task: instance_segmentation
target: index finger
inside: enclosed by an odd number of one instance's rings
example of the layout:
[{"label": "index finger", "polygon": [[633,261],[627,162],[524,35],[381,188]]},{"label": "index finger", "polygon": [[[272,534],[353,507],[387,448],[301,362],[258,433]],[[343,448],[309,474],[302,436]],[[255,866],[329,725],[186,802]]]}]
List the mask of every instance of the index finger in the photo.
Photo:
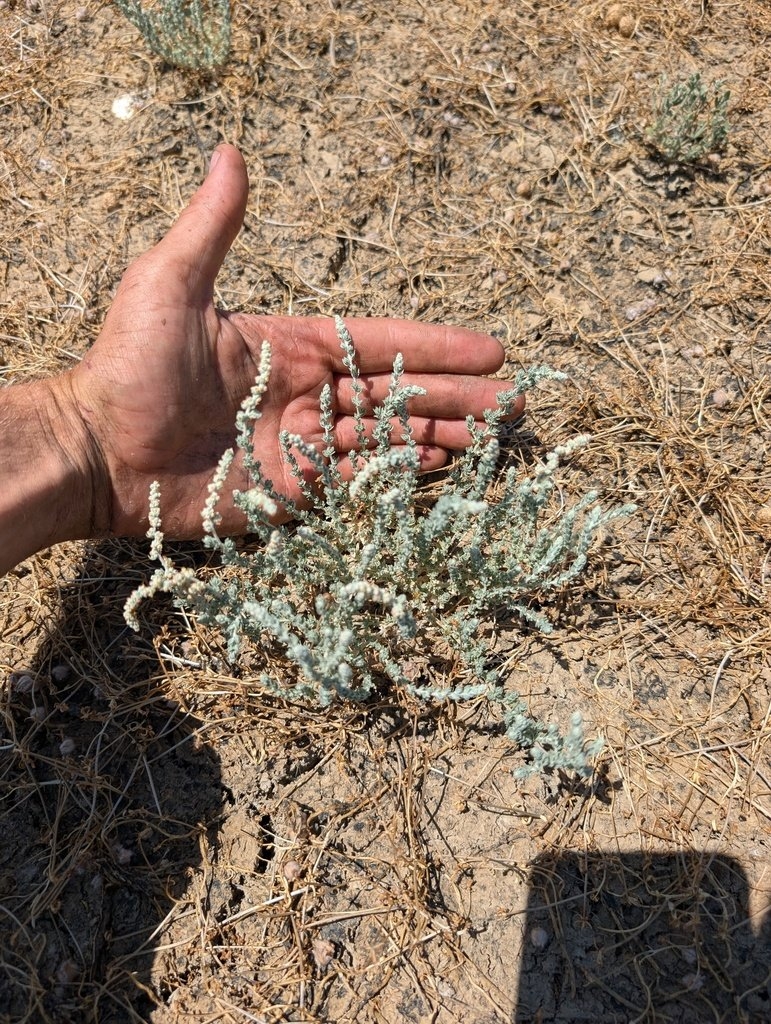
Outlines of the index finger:
[{"label": "index finger", "polygon": [[[353,318],[343,320],[353,339],[359,370],[363,373],[390,372],[397,354],[402,353],[406,370],[415,373],[454,373],[470,375],[486,375],[494,373],[503,365],[505,353],[502,345],[492,336],[460,327],[386,318]],[[312,345],[323,350],[330,360],[330,369],[336,373],[345,373],[340,342],[337,335],[334,319],[323,317],[271,317],[272,328],[289,334],[296,343]]]}]

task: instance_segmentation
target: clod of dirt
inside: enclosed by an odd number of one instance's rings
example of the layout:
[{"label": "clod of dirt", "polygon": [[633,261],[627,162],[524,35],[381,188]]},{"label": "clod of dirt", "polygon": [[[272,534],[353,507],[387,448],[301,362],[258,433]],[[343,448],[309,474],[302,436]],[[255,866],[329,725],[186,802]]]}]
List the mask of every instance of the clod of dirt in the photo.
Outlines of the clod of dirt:
[{"label": "clod of dirt", "polygon": [[527,179],[523,179],[516,185],[516,194],[523,198],[531,198],[533,191],[533,186],[531,181]]},{"label": "clod of dirt", "polygon": [[328,940],[320,939],[314,941],[312,949],[314,961],[319,969],[323,969],[327,967],[334,958],[335,950],[334,944]]},{"label": "clod of dirt", "polygon": [[632,322],[638,319],[653,309],[657,305],[656,300],[649,296],[638,303],[628,306],[625,310],[625,316],[628,321]]},{"label": "clod of dirt", "polygon": [[635,18],[630,15],[623,15],[618,22],[618,30],[619,34],[626,38],[631,38],[635,32],[636,24]]},{"label": "clod of dirt", "polygon": [[624,6],[621,4],[613,4],[606,10],[604,21],[605,26],[610,29],[618,29],[621,18],[624,16]]},{"label": "clod of dirt", "polygon": [[771,525],[771,504],[764,504],[757,509],[755,515],[755,519],[757,523],[763,526],[767,526]]},{"label": "clod of dirt", "polygon": [[668,272],[664,271],[657,267],[644,267],[638,272],[637,279],[643,283],[649,284],[656,288],[663,287],[668,281],[670,276]]}]

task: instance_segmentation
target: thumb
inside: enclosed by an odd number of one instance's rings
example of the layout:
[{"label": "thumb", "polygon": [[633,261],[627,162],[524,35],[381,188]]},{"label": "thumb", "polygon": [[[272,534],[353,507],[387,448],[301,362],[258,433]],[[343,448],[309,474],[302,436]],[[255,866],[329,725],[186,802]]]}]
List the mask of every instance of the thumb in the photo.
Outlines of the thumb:
[{"label": "thumb", "polygon": [[246,166],[240,152],[233,146],[224,144],[217,147],[212,155],[208,176],[167,234],[155,248],[155,254],[168,264],[175,264],[187,280],[188,285],[204,301],[209,301],[213,293],[214,281],[225,257],[242,226],[249,186]]}]

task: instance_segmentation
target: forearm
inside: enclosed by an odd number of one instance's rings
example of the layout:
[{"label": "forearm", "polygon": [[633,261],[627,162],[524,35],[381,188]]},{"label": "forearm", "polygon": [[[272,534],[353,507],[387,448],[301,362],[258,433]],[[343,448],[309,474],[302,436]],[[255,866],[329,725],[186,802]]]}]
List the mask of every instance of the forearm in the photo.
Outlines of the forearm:
[{"label": "forearm", "polygon": [[35,552],[62,541],[88,537],[99,531],[93,500],[93,490],[88,467],[88,439],[68,400],[69,390],[67,377],[0,388],[0,574],[4,573]]}]

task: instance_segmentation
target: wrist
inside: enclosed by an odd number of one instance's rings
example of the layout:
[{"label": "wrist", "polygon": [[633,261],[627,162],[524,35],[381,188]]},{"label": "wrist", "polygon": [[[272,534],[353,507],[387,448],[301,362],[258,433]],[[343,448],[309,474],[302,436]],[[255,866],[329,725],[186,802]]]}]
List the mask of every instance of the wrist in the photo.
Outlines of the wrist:
[{"label": "wrist", "polygon": [[101,474],[97,448],[76,408],[69,375],[0,389],[0,574],[36,551],[62,541],[88,538],[106,533],[109,525],[109,510],[99,496],[109,494],[107,488],[99,486]]}]

